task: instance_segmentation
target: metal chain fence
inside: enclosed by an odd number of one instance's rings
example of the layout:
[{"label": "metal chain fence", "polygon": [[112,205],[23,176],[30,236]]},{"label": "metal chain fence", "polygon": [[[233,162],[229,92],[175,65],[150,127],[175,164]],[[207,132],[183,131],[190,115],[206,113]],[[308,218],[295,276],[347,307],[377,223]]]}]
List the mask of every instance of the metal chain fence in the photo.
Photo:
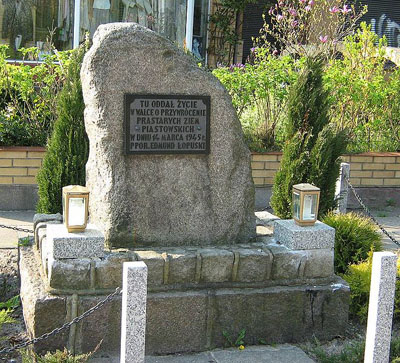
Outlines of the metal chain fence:
[{"label": "metal chain fence", "polygon": [[4,228],[13,230],[23,232],[29,233],[33,233],[35,231],[28,229],[26,229],[14,226],[9,226],[1,224],[0,223],[0,228]]},{"label": "metal chain fence", "polygon": [[390,240],[398,246],[400,247],[400,242],[396,240],[393,236],[388,233],[385,229],[376,219],[371,213],[364,203],[361,198],[355,190],[350,181],[346,176],[345,178],[344,178],[347,183],[352,191],[355,197],[368,216],[380,229]]},{"label": "metal chain fence", "polygon": [[84,319],[99,309],[110,301],[116,296],[122,294],[122,290],[119,286],[115,291],[97,304],[85,312],[81,315],[75,318],[71,321],[65,324],[60,327],[53,330],[38,337],[33,339],[17,345],[11,348],[7,348],[0,350],[0,355],[7,354],[26,347],[30,345],[34,344],[47,339],[50,337],[55,335],[68,328],[72,325],[77,323]]}]

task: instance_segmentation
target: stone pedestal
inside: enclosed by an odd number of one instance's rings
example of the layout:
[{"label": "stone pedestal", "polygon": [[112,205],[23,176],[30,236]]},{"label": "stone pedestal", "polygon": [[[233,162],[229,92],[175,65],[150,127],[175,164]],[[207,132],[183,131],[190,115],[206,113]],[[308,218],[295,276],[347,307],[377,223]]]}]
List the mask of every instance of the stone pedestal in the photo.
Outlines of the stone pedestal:
[{"label": "stone pedestal", "polygon": [[318,220],[314,226],[309,226],[303,227],[298,225],[292,220],[283,220],[275,221],[274,230],[274,234],[276,241],[291,249],[296,250],[325,249],[333,249],[335,240],[335,229],[319,221]]},{"label": "stone pedestal", "polygon": [[47,227],[47,242],[48,256],[57,259],[86,258],[103,257],[104,253],[104,235],[93,225],[89,224],[84,232],[76,233],[69,233],[64,224],[49,224]]},{"label": "stone pedestal", "polygon": [[319,221],[313,226],[303,227],[295,224],[294,220],[277,220],[274,225],[274,236],[277,242],[292,250],[305,253],[307,256],[307,260],[311,262],[307,266],[304,275],[308,277],[317,275],[322,276],[330,276],[334,275],[334,255],[335,229]]}]

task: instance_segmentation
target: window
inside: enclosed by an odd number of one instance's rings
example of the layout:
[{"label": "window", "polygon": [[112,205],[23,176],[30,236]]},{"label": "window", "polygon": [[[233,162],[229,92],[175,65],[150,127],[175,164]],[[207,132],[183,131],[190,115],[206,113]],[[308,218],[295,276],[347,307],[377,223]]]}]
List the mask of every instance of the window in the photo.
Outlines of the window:
[{"label": "window", "polygon": [[[191,0],[0,0],[0,22],[1,34],[0,43],[9,44],[12,58],[19,58],[18,48],[36,46],[40,49],[41,56],[49,51],[48,46],[48,40],[55,45],[57,49],[62,50],[70,49],[83,41],[86,33],[92,38],[95,31],[100,24],[112,22],[135,22],[150,28],[175,42],[178,46],[182,47],[186,45],[188,10],[187,4]],[[194,12],[190,21],[193,26],[192,50],[197,57],[203,59],[206,52],[208,0],[194,0]],[[79,11],[75,12],[75,6],[79,7]]]}]

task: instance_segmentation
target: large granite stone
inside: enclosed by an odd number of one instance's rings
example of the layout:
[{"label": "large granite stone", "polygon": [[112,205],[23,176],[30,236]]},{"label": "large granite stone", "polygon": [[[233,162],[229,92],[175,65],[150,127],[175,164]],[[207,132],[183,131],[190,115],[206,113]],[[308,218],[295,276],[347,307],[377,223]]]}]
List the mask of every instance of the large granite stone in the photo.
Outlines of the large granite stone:
[{"label": "large granite stone", "polygon": [[[130,23],[113,23],[99,26],[93,41],[93,45],[85,57],[81,74],[85,106],[85,124],[90,142],[89,160],[86,167],[87,185],[91,192],[90,211],[91,221],[101,228],[109,245],[135,247],[161,246],[218,245],[245,242],[255,235],[254,190],[250,167],[250,153],[243,140],[243,133],[228,92],[213,75],[199,68],[194,59],[186,54],[165,38],[139,25]],[[210,153],[206,155],[195,154],[155,155],[124,155],[124,94],[156,94],[210,96]]]}]

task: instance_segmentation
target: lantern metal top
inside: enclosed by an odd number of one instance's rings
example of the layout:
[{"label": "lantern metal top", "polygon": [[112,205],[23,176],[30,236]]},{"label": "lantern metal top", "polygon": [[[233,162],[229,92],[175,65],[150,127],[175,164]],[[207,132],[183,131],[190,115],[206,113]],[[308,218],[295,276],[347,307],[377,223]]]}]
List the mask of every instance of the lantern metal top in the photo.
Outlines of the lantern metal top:
[{"label": "lantern metal top", "polygon": [[307,183],[303,183],[294,185],[293,184],[293,188],[299,191],[305,191],[303,192],[311,191],[313,192],[320,191],[320,188],[317,187],[311,184]]},{"label": "lantern metal top", "polygon": [[89,193],[89,189],[86,187],[78,185],[71,185],[63,187],[63,192],[66,192],[76,194]]}]

